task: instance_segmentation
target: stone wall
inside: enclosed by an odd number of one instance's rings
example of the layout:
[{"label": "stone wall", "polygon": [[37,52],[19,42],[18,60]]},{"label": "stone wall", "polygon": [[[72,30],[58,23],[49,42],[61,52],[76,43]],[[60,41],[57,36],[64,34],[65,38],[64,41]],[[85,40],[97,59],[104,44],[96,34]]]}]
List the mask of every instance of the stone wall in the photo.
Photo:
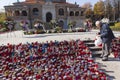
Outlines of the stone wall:
[{"label": "stone wall", "polygon": [[46,15],[49,11],[52,15],[52,19],[56,19],[56,16],[55,5],[51,3],[46,3],[46,4],[42,6],[42,19],[45,23],[46,21]]},{"label": "stone wall", "polygon": [[[72,22],[75,21],[76,22],[76,26],[83,25],[81,24],[84,19],[84,15],[82,13],[85,11],[77,5],[76,4],[60,3],[54,3],[50,2],[42,3],[37,2],[39,3],[15,3],[14,5],[10,6],[6,6],[5,9],[7,16],[8,17],[9,17],[18,22],[22,21],[23,20],[30,21],[28,22],[33,23],[30,25],[34,25],[34,23],[36,20],[40,20],[44,22],[48,22],[46,20],[47,17],[46,16],[47,13],[50,13],[52,16],[51,20],[63,21],[64,23],[63,29],[64,28],[68,28],[68,26],[66,26],[70,23],[68,22]],[[60,15],[59,13],[59,9],[63,9],[64,13],[64,15]],[[36,14],[36,11],[34,16],[33,9],[35,9],[36,8],[38,12]],[[23,10],[27,15],[26,16],[22,14]],[[16,15],[16,13],[18,10],[19,15]],[[26,0],[29,1],[31,0]],[[72,11],[72,16],[71,14]],[[63,0],[65,1],[67,0]]]}]

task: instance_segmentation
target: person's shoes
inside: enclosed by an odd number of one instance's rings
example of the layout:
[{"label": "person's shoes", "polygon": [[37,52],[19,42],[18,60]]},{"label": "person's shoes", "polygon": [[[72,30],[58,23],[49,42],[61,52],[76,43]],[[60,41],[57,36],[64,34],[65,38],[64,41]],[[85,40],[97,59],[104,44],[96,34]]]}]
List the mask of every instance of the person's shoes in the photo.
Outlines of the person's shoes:
[{"label": "person's shoes", "polygon": [[108,57],[104,57],[103,56],[102,61],[107,61],[108,59]]},{"label": "person's shoes", "polygon": [[107,55],[110,56],[110,53]]},{"label": "person's shoes", "polygon": [[103,58],[103,55],[101,53],[100,58]]}]

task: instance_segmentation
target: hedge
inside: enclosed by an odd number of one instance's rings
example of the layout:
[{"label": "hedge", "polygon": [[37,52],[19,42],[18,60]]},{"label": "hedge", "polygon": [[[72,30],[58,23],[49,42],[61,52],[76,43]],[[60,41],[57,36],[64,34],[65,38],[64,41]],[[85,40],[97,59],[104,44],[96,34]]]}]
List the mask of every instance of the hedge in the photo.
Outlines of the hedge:
[{"label": "hedge", "polygon": [[111,26],[111,29],[115,31],[120,31],[120,22],[117,23],[116,22],[114,26]]}]

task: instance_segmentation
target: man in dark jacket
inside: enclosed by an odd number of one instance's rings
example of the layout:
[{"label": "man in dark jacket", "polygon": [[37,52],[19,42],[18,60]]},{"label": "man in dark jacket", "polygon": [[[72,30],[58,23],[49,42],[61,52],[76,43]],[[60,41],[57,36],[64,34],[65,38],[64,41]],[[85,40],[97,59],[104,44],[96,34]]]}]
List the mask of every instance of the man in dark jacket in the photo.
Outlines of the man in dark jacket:
[{"label": "man in dark jacket", "polygon": [[100,27],[100,36],[102,40],[102,52],[101,56],[103,61],[109,60],[108,59],[109,54],[110,56],[110,50],[112,39],[116,38],[115,37],[112,31],[107,23],[103,23],[99,21],[96,21],[96,25],[99,29]]}]

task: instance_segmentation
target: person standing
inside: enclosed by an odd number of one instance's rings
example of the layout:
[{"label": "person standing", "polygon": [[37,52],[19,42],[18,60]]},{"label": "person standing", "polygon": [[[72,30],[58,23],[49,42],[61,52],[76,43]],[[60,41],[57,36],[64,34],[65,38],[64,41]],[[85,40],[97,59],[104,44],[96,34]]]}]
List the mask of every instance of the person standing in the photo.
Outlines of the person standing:
[{"label": "person standing", "polygon": [[84,27],[86,32],[88,32],[88,23],[87,19],[84,23]]},{"label": "person standing", "polygon": [[96,23],[95,23],[98,28],[100,29],[100,35],[99,36],[101,37],[102,41],[102,54],[101,55],[102,61],[107,61],[108,59],[109,54],[110,56],[110,51],[112,39],[116,38],[115,37],[112,31],[107,23],[103,23],[100,21],[96,21]]},{"label": "person standing", "polygon": [[91,31],[92,29],[92,22],[89,18],[88,23],[88,31]]}]

